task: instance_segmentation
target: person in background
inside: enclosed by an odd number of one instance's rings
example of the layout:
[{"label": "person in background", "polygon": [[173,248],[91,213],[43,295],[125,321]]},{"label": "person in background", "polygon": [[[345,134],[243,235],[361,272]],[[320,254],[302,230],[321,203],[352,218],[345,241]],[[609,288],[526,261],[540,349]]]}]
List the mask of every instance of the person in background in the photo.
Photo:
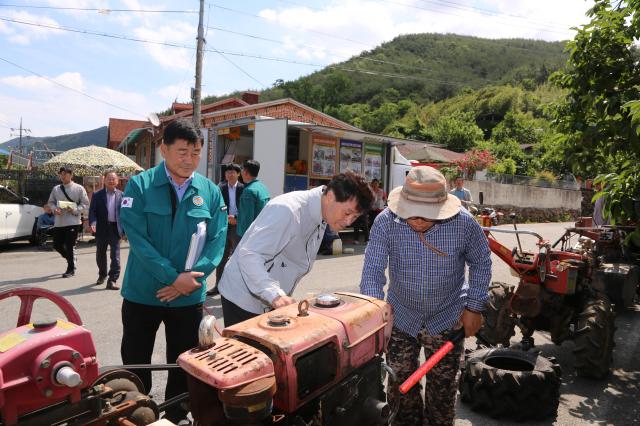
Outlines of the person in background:
[{"label": "person in background", "polygon": [[[606,202],[606,196],[601,196],[595,201],[594,205],[593,218],[593,222],[594,226],[599,227],[611,224],[610,223],[609,219],[604,217],[603,212],[604,206]],[[595,188],[597,193],[602,190],[602,184],[597,184]]]},{"label": "person in background", "polygon": [[449,192],[454,195],[460,199],[462,206],[468,209],[473,202],[473,200],[470,191],[464,187],[464,179],[459,176],[455,178],[455,188]]},{"label": "person in background", "polygon": [[370,185],[375,197],[372,209],[369,213],[369,227],[371,227],[374,221],[378,214],[384,210],[387,200],[387,196],[384,190],[380,186],[380,181],[377,179],[373,179]]},{"label": "person in background", "polygon": [[[160,148],[164,161],[157,166],[131,178],[127,185],[122,199],[120,215],[124,231],[129,241],[130,250],[122,286],[122,327],[121,357],[124,364],[151,364],[157,329],[164,323],[167,363],[175,363],[180,354],[198,345],[198,328],[202,318],[206,287],[206,277],[212,273],[222,258],[226,238],[227,222],[227,210],[217,185],[195,171],[200,161],[202,144],[199,134],[190,120],[178,119],[169,123],[165,128]],[[206,237],[200,257],[188,271],[185,264],[192,237],[201,221],[206,223]],[[187,391],[186,375],[179,369],[169,370],[165,393],[165,400]],[[178,404],[167,409],[164,417],[176,424],[187,422],[187,411],[183,405]],[[131,370],[140,377],[147,393],[151,390],[152,382],[151,372]]]},{"label": "person in background", "polygon": [[51,231],[54,225],[55,221],[55,216],[51,208],[47,203],[43,207],[44,213],[38,216],[36,225],[37,241],[40,249],[45,250],[45,249],[49,250],[46,244],[47,238]]},{"label": "person in background", "polygon": [[222,279],[219,285],[225,326],[229,326],[256,316],[272,309],[283,307],[295,302],[291,296],[297,283],[310,271],[315,260],[327,226],[336,233],[347,227],[359,216],[367,212],[373,200],[373,195],[369,187],[362,177],[351,172],[346,172],[335,176],[326,186],[320,186],[310,190],[289,192],[274,198],[262,211],[246,232],[226,266]]},{"label": "person in background", "polygon": [[[449,333],[463,325],[466,336],[473,336],[480,328],[484,308],[488,298],[488,287],[491,277],[491,255],[486,238],[479,224],[461,205],[460,200],[447,192],[446,180],[440,172],[429,166],[412,167],[406,177],[404,185],[393,190],[388,199],[388,207],[377,218],[371,230],[370,241],[366,251],[360,289],[362,294],[380,299],[385,299],[386,271],[388,265],[389,285],[387,291],[387,300],[394,308],[394,322],[386,360],[396,373],[396,379],[389,379],[388,394],[391,407],[399,402],[399,409],[393,425],[453,425],[457,387],[456,378],[465,343],[461,340],[429,373],[426,383],[424,401],[421,394],[422,386],[418,383],[405,395],[400,395],[399,386],[418,368],[420,351],[424,350],[425,359],[429,357],[446,342]],[[468,283],[465,277],[465,267],[468,267]]]},{"label": "person in background", "polygon": [[[118,290],[117,281],[120,275],[120,242],[123,236],[123,232],[120,220],[120,207],[123,193],[118,189],[119,177],[115,171],[108,171],[104,173],[104,188],[93,194],[89,210],[89,223],[96,240],[96,261],[98,268],[98,278],[95,284],[102,285],[108,277],[106,288],[110,290]],[[110,247],[110,265],[107,271],[107,247]]]},{"label": "person in background", "polygon": [[79,229],[82,223],[82,214],[88,210],[89,206],[89,202],[85,188],[83,186],[73,182],[73,171],[70,167],[63,166],[59,170],[60,185],[56,185],[52,190],[49,197],[48,204],[55,215],[53,233],[53,243],[54,249],[67,261],[67,268],[61,277],[66,278],[74,276],[77,265],[75,257],[75,249],[78,237]]},{"label": "person in background", "polygon": [[219,184],[220,191],[227,207],[228,227],[225,247],[222,259],[216,270],[216,285],[205,293],[209,296],[218,295],[217,284],[220,280],[226,264],[229,258],[234,251],[240,239],[236,231],[238,208],[244,185],[238,180],[241,172],[241,168],[238,164],[233,163],[225,165],[224,171],[225,180]]},{"label": "person in background", "polygon": [[269,201],[270,197],[269,191],[263,183],[257,179],[260,169],[260,163],[255,160],[246,160],[243,164],[241,175],[244,183],[244,187],[240,199],[240,204],[238,207],[238,212],[236,228],[237,235],[241,238]]},{"label": "person in background", "polygon": [[369,240],[369,212],[362,215],[355,220],[352,225],[353,231],[353,245],[360,245],[360,232],[363,232],[364,236],[364,244],[366,245]]}]

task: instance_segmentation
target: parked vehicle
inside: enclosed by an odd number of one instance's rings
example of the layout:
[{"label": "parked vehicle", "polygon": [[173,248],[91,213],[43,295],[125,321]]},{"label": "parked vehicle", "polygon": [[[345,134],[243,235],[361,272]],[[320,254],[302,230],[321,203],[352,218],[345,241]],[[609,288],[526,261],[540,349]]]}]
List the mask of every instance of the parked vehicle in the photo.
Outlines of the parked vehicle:
[{"label": "parked vehicle", "polygon": [[0,244],[6,243],[11,241],[27,239],[36,244],[36,232],[37,217],[45,212],[42,207],[29,204],[29,199],[18,195],[5,186],[0,185]]},{"label": "parked vehicle", "polygon": [[[519,278],[518,285],[494,282],[490,288],[489,302],[483,315],[484,323],[476,336],[481,344],[499,348],[477,350],[468,356],[460,387],[463,402],[469,403],[474,410],[486,412],[493,417],[506,417],[522,420],[533,418],[539,419],[556,414],[559,394],[559,368],[553,359],[545,358],[529,350],[534,348],[534,330],[549,330],[552,342],[559,345],[566,340],[574,341],[575,370],[577,375],[595,379],[604,379],[610,371],[614,344],[615,316],[611,299],[626,304],[630,303],[629,294],[633,295],[638,278],[637,265],[623,264],[622,258],[614,267],[601,261],[602,250],[596,251],[592,239],[583,237],[578,245],[568,248],[566,238],[553,245],[534,232],[517,229],[513,213],[514,230],[492,228],[486,223],[484,229],[492,252],[505,262]],[[519,245],[511,250],[497,241],[492,233],[514,233]],[[537,237],[538,253],[524,251],[520,243],[520,235]],[[523,336],[518,348],[508,348],[518,326]],[[561,250],[553,248],[563,242]]]}]

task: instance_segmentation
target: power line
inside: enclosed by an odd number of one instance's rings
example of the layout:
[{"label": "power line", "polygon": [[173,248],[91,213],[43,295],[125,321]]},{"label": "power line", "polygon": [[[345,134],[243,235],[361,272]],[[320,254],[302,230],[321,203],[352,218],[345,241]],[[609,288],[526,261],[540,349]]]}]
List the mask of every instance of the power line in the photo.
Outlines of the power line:
[{"label": "power line", "polygon": [[[338,52],[322,48],[323,47],[293,43],[287,43],[280,40],[268,38],[251,34],[244,33],[217,27],[207,27],[210,29],[250,38],[274,43],[282,45],[291,45],[297,48],[303,47],[320,50],[324,50],[335,55],[340,56],[344,58],[348,58],[348,56]],[[382,60],[373,58],[356,56],[352,58],[354,61],[359,60],[382,64],[386,64],[406,68],[429,72],[437,72],[435,69],[420,67],[408,64],[404,64],[386,60]],[[480,79],[489,82],[497,82],[494,80],[482,78]]]},{"label": "power line", "polygon": [[[307,29],[298,29],[305,32],[314,33],[324,36],[349,42],[362,45],[369,47],[371,43],[367,43],[360,41],[356,40],[318,31]],[[250,16],[255,18],[268,20],[267,18],[247,12],[218,5],[212,2],[214,8],[218,8],[247,16]]]},{"label": "power line", "polygon": [[469,10],[476,11],[482,14],[497,15],[521,19],[531,22],[535,22],[540,23],[546,26],[561,28],[566,26],[563,24],[545,21],[541,20],[533,19],[524,15],[514,14],[502,12],[496,10],[483,8],[475,6],[461,4],[453,1],[443,0],[420,0],[425,3],[450,5],[449,7],[453,8],[457,8],[461,10]]},{"label": "power line", "polygon": [[119,106],[95,97],[79,90],[65,85],[31,70],[24,67],[6,59],[0,57],[0,61],[5,62],[17,68],[21,69],[34,75],[66,89],[80,94],[86,97],[96,101],[124,111],[128,112],[137,116],[144,117],[145,116],[129,110]]},{"label": "power line", "polygon": [[[384,3],[393,4],[409,8],[421,10],[435,13],[453,16],[458,17],[464,17],[466,16],[450,12],[443,11],[441,10],[431,9],[424,7],[399,2],[391,0],[377,0]],[[509,26],[522,27],[540,31],[568,35],[570,31],[558,31],[549,29],[545,29],[537,27],[526,26],[516,23],[512,23],[508,21],[502,21],[502,23]]]},{"label": "power line", "polygon": [[159,9],[155,10],[145,9],[122,9],[100,8],[63,7],[51,6],[24,5],[11,4],[0,4],[0,7],[7,7],[31,9],[65,10],[76,11],[96,11],[100,13],[123,12],[148,13],[166,13],[189,14],[197,14],[199,11],[191,10],[163,10]]},{"label": "power line", "polygon": [[[221,50],[213,47],[210,49],[203,49],[207,52],[270,61],[322,68],[330,68],[343,70],[349,72],[353,72],[386,77],[436,82],[446,85],[459,86],[464,87],[468,83],[457,82],[395,73],[381,72],[351,68],[340,65],[330,65],[298,61],[276,57],[269,57],[260,55]],[[0,17],[0,20],[10,22],[65,31],[130,41],[187,49],[195,49],[194,47],[175,43],[156,41],[113,34],[93,32],[88,30],[35,23],[8,18]],[[265,85],[257,81],[264,87]]]},{"label": "power line", "polygon": [[[366,46],[368,48],[370,48],[371,43],[367,43],[347,38],[343,38],[338,36],[333,35],[308,29],[297,28],[296,30],[304,32],[314,33],[322,35],[327,37],[334,38]],[[265,17],[248,12],[218,5],[214,3],[211,3],[214,8],[218,8],[224,10],[234,13],[247,16],[264,20],[273,23],[273,21]],[[540,53],[540,50],[517,46],[510,46],[510,48]],[[288,3],[299,5],[301,4],[288,1]],[[406,4],[396,3],[408,7],[412,7]],[[380,0],[378,1],[390,2],[386,0]],[[454,15],[459,17],[461,15]],[[428,9],[420,8],[424,10]],[[314,10],[320,10],[319,8]],[[280,1],[285,1],[283,0],[277,0]]]}]

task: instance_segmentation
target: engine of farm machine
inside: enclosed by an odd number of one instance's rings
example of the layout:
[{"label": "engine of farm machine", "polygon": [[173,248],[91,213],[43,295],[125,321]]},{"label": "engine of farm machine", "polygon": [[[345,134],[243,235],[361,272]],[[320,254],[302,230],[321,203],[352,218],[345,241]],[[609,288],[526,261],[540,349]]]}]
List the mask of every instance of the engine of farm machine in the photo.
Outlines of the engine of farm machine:
[{"label": "engine of farm machine", "polygon": [[[479,340],[485,344],[509,346],[511,337],[515,334],[514,327],[519,326],[523,336],[521,347],[527,351],[534,346],[533,335],[535,330],[549,331],[553,342],[559,344],[566,340],[574,340],[575,369],[578,375],[595,378],[603,378],[609,372],[612,356],[615,316],[605,286],[598,284],[604,271],[586,241],[582,239],[582,248],[558,250],[534,231],[518,230],[513,214],[514,229],[484,228],[492,252],[509,265],[513,274],[519,278],[517,286],[501,283],[492,283],[490,290],[490,300],[484,315],[485,322],[478,334]],[[510,249],[499,242],[495,237],[500,233],[514,234],[518,242],[517,247]],[[523,250],[520,239],[524,234],[537,238],[537,252]]]},{"label": "engine of farm machine", "polygon": [[[72,424],[99,426],[104,425],[131,425],[150,424],[158,418],[158,407],[145,393],[139,378],[126,370],[112,370],[99,374],[95,346],[90,331],[83,327],[79,314],[67,300],[51,291],[39,288],[6,289],[0,293],[0,300],[15,296],[21,300],[16,328],[0,334],[0,426],[22,425],[29,426]],[[30,322],[34,301],[41,298],[48,299],[60,308],[68,320]]]},{"label": "engine of farm machine", "polygon": [[554,243],[553,248],[558,247],[562,250],[582,254],[591,260],[593,266],[592,283],[594,288],[606,294],[617,309],[626,309],[634,305],[635,300],[640,290],[640,249],[632,244],[627,244],[627,236],[634,230],[636,226],[612,226],[594,227],[590,217],[581,217],[573,228],[568,228],[563,236]]},{"label": "engine of farm machine", "polygon": [[389,341],[393,319],[391,307],[383,301],[353,293],[336,293],[321,296],[279,309],[224,329],[217,340],[211,337],[213,327],[203,322],[200,346],[182,354],[177,362],[188,375],[190,406],[193,417],[198,424],[213,425],[380,425],[388,423],[393,411],[387,403],[381,378],[385,368],[381,356]]},{"label": "engine of farm machine", "polygon": [[[383,362],[382,354],[386,350],[391,333],[393,318],[392,307],[385,302],[357,294],[345,293],[327,294],[267,313],[227,328],[216,338],[214,317],[206,316],[201,323],[199,345],[179,356],[178,364],[125,366],[133,369],[166,370],[180,367],[187,373],[189,392],[157,405],[147,394],[139,378],[121,366],[99,371],[95,346],[90,331],[83,327],[79,314],[65,298],[38,287],[0,291],[0,301],[14,295],[21,299],[17,328],[0,333],[0,426],[27,425],[109,425],[136,426],[153,424],[167,407],[187,401],[196,424],[212,426],[233,425],[387,425],[395,412],[387,403],[383,385],[384,373],[394,374]],[[39,298],[48,299],[60,308],[68,319],[36,322],[30,321],[34,301]]]}]

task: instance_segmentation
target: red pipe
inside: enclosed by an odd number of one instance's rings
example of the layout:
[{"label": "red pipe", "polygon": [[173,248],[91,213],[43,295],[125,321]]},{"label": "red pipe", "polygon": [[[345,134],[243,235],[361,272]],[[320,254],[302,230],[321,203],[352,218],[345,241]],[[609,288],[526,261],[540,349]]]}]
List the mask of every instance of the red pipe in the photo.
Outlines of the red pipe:
[{"label": "red pipe", "polygon": [[454,348],[454,344],[450,341],[447,341],[444,345],[427,360],[399,387],[401,393],[405,394],[417,383],[448,353]]},{"label": "red pipe", "polygon": [[416,384],[437,364],[454,348],[456,342],[461,339],[464,339],[464,329],[461,329],[454,331],[447,342],[442,346],[428,359],[408,378],[400,385],[399,389],[402,394],[405,394]]}]

